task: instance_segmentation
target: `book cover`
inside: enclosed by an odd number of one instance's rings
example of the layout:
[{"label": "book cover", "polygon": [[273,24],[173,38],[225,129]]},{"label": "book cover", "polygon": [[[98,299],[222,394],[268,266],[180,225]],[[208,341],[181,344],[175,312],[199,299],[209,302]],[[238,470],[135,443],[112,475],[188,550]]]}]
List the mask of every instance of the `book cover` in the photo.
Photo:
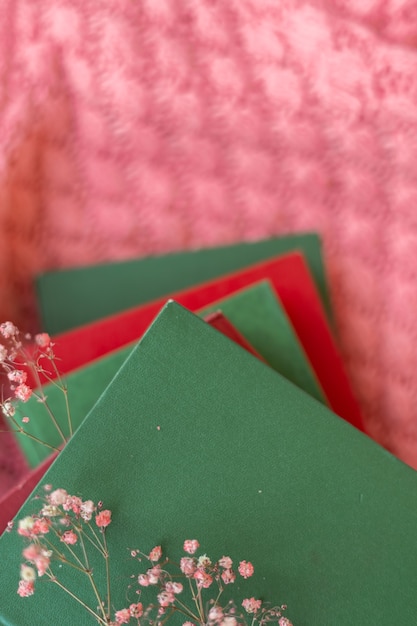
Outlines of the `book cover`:
[{"label": "book cover", "polygon": [[277,297],[269,281],[260,281],[210,305],[202,310],[203,315],[220,309],[232,323],[264,358],[267,363],[286,378],[321,402],[328,403],[312,367],[307,358],[301,344],[281,303]]},{"label": "book cover", "polygon": [[[43,482],[104,504],[112,512],[113,520],[106,533],[112,573],[112,604],[116,610],[126,604],[126,586],[137,573],[138,563],[130,558],[131,549],[140,546],[145,552],[159,544],[177,560],[181,557],[184,538],[197,538],[207,554],[228,554],[233,560],[243,555],[256,567],[249,587],[242,582],[233,593],[237,603],[249,593],[272,603],[277,596],[288,605],[288,615],[295,626],[350,625],[390,626],[394,623],[413,624],[417,613],[417,545],[414,537],[417,519],[417,473],[333,413],[180,306],[171,302],[165,307],[75,435],[46,474]],[[89,624],[84,608],[54,585],[37,581],[35,594],[27,599],[16,596],[22,543],[18,533],[5,533],[0,539],[0,552],[2,556],[0,622],[8,626],[25,626],[31,624]],[[94,595],[76,570],[63,568],[56,576],[85,602],[94,603]],[[33,513],[35,503],[30,498],[21,511],[20,517]],[[100,588],[104,580],[98,568],[93,575]]]},{"label": "book cover", "polygon": [[[298,250],[304,255],[323,303],[328,319],[332,320],[330,298],[321,249],[321,242],[317,234],[308,233],[276,237],[265,240],[136,259],[114,263],[108,263],[84,267],[47,272],[37,278],[37,292],[43,329],[51,334],[57,334],[76,327],[179,291],[273,257]],[[74,302],[82,302],[84,306],[74,306]]]}]

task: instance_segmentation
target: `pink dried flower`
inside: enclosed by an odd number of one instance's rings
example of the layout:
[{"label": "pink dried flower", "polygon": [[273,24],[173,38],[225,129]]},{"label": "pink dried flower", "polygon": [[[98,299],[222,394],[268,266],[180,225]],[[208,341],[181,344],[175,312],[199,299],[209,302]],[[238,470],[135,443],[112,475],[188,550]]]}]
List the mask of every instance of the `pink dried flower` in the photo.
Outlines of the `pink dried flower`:
[{"label": "pink dried flower", "polygon": [[73,545],[77,543],[78,539],[78,537],[76,533],[70,530],[65,532],[64,533],[61,538],[61,541],[69,545]]},{"label": "pink dried flower", "polygon": [[175,595],[170,592],[164,591],[157,595],[158,602],[161,607],[165,608],[175,602]]},{"label": "pink dried flower", "polygon": [[165,590],[168,592],[172,593],[177,594],[181,593],[183,590],[183,586],[181,583],[177,582],[168,581],[165,586]]},{"label": "pink dried flower", "polygon": [[183,623],[182,626],[195,626],[195,624],[189,621],[187,621]]},{"label": "pink dried flower", "polygon": [[18,527],[17,531],[19,535],[27,537],[32,537],[33,535],[33,528],[35,521],[33,517],[32,516],[28,516],[18,521]]},{"label": "pink dried flower", "polygon": [[30,422],[30,418],[26,416],[22,418],[22,423],[26,423],[25,424]]},{"label": "pink dried flower", "polygon": [[93,501],[89,500],[86,501],[81,504],[80,512],[81,516],[84,521],[90,521],[95,510],[95,506]]},{"label": "pink dried flower", "polygon": [[20,597],[28,597],[34,594],[34,585],[33,581],[29,581],[21,580],[20,579],[17,592]]},{"label": "pink dried flower", "polygon": [[35,335],[35,341],[38,346],[42,348],[46,348],[50,345],[51,341],[51,339],[48,333],[40,333]]},{"label": "pink dried flower", "polygon": [[287,618],[285,617],[281,617],[278,622],[278,625],[281,626],[293,626],[292,622]]},{"label": "pink dried flower", "polygon": [[238,624],[237,620],[235,617],[231,616],[225,616],[221,623],[221,626],[237,626]]},{"label": "pink dried flower", "polygon": [[206,568],[210,566],[211,565],[211,561],[209,557],[205,554],[199,557],[197,563],[197,567],[202,568]]},{"label": "pink dried flower", "polygon": [[68,495],[66,500],[62,505],[64,510],[66,511],[70,511],[70,510],[77,515],[79,515],[81,511],[82,502],[81,498],[80,498],[76,496],[72,496]]},{"label": "pink dried flower", "polygon": [[66,502],[68,498],[68,494],[66,490],[64,489],[56,489],[48,496],[48,500],[50,504],[58,506],[62,505]]},{"label": "pink dried flower", "polygon": [[2,344],[0,344],[0,363],[2,363],[6,360],[8,355],[6,347]]},{"label": "pink dried flower", "polygon": [[44,505],[41,511],[41,514],[46,517],[54,517],[60,515],[61,513],[60,509],[57,506],[48,504]]},{"label": "pink dried flower", "polygon": [[190,554],[194,554],[200,545],[198,541],[194,539],[195,540],[185,540],[183,548],[185,552],[186,552]]},{"label": "pink dried flower", "polygon": [[129,623],[131,616],[129,609],[124,609],[117,611],[115,614],[115,619],[117,624],[125,624]]},{"label": "pink dried flower", "polygon": [[140,574],[138,577],[138,582],[140,586],[146,587],[150,585],[151,584],[148,576],[144,574]]},{"label": "pink dried flower", "polygon": [[43,518],[39,518],[41,519],[35,519],[32,531],[33,535],[45,534],[49,533],[50,527],[50,520]]},{"label": "pink dried flower", "polygon": [[34,569],[28,565],[22,564],[20,570],[20,579],[29,582],[34,581],[36,578],[36,573]]},{"label": "pink dried flower", "polygon": [[12,417],[14,416],[16,411],[14,405],[8,400],[6,400],[2,405],[2,410],[3,414],[7,417]]},{"label": "pink dried flower", "polygon": [[27,373],[21,370],[13,370],[9,372],[8,372],[7,376],[9,380],[10,381],[18,384],[22,384],[26,382],[27,378]]},{"label": "pink dried flower", "polygon": [[193,558],[187,557],[183,557],[180,561],[180,568],[182,572],[185,576],[190,577],[193,575],[196,570],[196,566],[195,561]]},{"label": "pink dried flower", "polygon": [[23,402],[27,402],[33,393],[31,388],[27,385],[23,383],[16,387],[14,394],[15,394],[15,397]]},{"label": "pink dried flower", "polygon": [[129,610],[131,617],[138,619],[139,618],[143,615],[143,605],[140,601],[139,603],[129,605]]},{"label": "pink dried flower", "polygon": [[31,544],[23,551],[23,555],[25,559],[34,564],[37,569],[39,576],[43,576],[48,568],[50,563],[51,551],[47,551],[39,545]]},{"label": "pink dried flower", "polygon": [[247,613],[255,613],[260,609],[262,604],[261,600],[257,600],[253,597],[251,597],[251,598],[243,600],[242,605],[243,606]]},{"label": "pink dried flower", "polygon": [[221,577],[222,579],[225,584],[230,584],[235,582],[236,576],[233,570],[229,569],[226,569],[222,572]]},{"label": "pink dried flower", "polygon": [[218,562],[219,566],[220,566],[226,569],[231,569],[233,564],[233,562],[231,558],[227,556],[223,556]]},{"label": "pink dried flower", "polygon": [[97,516],[96,514],[95,521],[97,526],[101,528],[104,528],[108,526],[111,522],[111,511],[109,510],[102,510]]},{"label": "pink dried flower", "polygon": [[150,561],[157,561],[161,558],[162,554],[162,551],[161,546],[155,546],[151,551],[148,558],[149,558]]},{"label": "pink dried flower", "polygon": [[251,562],[241,561],[239,565],[238,572],[239,570],[240,575],[246,579],[247,578],[252,576],[254,572],[254,568]]},{"label": "pink dried flower", "polygon": [[211,577],[208,573],[201,569],[197,569],[193,576],[193,578],[197,581],[197,585],[198,587],[207,588],[212,584],[213,580],[212,575]]},{"label": "pink dried flower", "polygon": [[23,551],[23,557],[27,560],[31,562],[34,562],[37,557],[39,553],[39,548],[38,546],[34,544],[30,544],[30,545],[26,547]]},{"label": "pink dried flower", "polygon": [[222,621],[224,614],[223,615],[223,611],[220,606],[215,606],[210,609],[210,610],[208,614],[208,618],[209,622],[215,622],[217,623]]},{"label": "pink dried flower", "polygon": [[148,581],[149,579],[149,584],[157,584],[159,580],[161,573],[161,569],[159,565],[157,565],[147,571]]},{"label": "pink dried flower", "polygon": [[8,321],[3,323],[0,326],[0,333],[7,339],[15,336],[19,332],[17,327],[12,323],[12,322]]}]

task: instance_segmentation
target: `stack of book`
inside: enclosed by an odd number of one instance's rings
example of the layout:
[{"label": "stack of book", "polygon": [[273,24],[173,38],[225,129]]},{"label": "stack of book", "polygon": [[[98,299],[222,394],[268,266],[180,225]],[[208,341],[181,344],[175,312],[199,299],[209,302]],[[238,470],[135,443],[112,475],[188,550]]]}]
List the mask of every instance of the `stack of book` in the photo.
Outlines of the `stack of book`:
[{"label": "stack of book", "polygon": [[[417,612],[417,474],[367,436],[358,402],[354,396],[337,346],[328,286],[318,235],[303,234],[229,246],[48,273],[38,277],[37,286],[43,330],[52,336],[56,361],[68,392],[72,429],[70,433],[62,390],[51,371],[42,390],[68,444],[51,456],[51,448],[61,448],[60,432],[45,416],[45,404],[32,397],[25,404],[27,436],[18,435],[18,442],[33,471],[0,504],[1,530],[12,518],[30,516],[46,484],[95,501],[103,499],[114,515],[106,536],[112,556],[113,587],[112,607],[126,605],[126,587],[133,570],[128,550],[140,543],[149,549],[160,544],[175,555],[182,538],[197,537],[207,553],[245,554],[256,567],[250,594],[274,603],[278,593],[294,626],[330,626],[415,624]],[[27,599],[16,596],[22,549],[22,536],[14,530],[0,537],[1,571],[0,623],[7,625],[86,624],[96,621],[80,603],[51,584],[38,584],[36,593]],[[65,585],[90,602],[75,569],[64,574]],[[247,592],[241,584],[235,593],[237,602]],[[28,385],[35,387],[39,382],[29,374]]]}]

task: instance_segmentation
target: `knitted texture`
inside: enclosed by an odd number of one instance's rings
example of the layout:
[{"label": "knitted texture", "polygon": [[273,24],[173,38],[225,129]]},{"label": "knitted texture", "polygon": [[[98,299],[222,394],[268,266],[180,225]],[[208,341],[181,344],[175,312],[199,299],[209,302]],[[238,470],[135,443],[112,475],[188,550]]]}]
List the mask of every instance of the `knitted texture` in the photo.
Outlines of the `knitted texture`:
[{"label": "knitted texture", "polygon": [[[417,468],[417,334],[416,311],[417,181],[415,171],[417,156],[417,3],[413,0],[79,0],[1,0],[0,15],[0,319],[10,319],[28,331],[37,328],[31,279],[42,270],[238,241],[303,230],[317,230],[323,238],[341,349],[355,390],[363,408],[369,434],[408,463]],[[0,439],[0,489],[12,485],[24,468],[11,438]]]}]

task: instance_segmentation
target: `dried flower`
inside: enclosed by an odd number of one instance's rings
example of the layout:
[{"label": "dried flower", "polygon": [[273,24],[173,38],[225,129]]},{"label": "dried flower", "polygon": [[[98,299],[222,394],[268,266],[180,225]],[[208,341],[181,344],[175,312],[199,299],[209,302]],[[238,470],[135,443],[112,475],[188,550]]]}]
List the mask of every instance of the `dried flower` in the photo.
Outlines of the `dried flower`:
[{"label": "dried flower", "polygon": [[198,548],[200,544],[197,540],[186,540],[183,545],[184,551],[190,554],[194,554]]},{"label": "dried flower", "polygon": [[239,565],[239,566],[238,570],[241,576],[246,579],[247,578],[252,576],[254,572],[254,568],[251,562],[241,561]]},{"label": "dried flower", "polygon": [[33,535],[32,531],[35,521],[33,517],[32,516],[28,516],[18,521],[18,526],[18,531],[17,529],[18,534],[23,536],[30,537]]},{"label": "dried flower", "polygon": [[125,624],[129,623],[131,616],[129,609],[123,609],[121,610],[116,612],[115,615],[115,619],[117,624]]},{"label": "dried flower", "polygon": [[9,380],[18,384],[22,384],[26,382],[27,378],[27,373],[21,370],[13,370],[9,371],[7,375]]},{"label": "dried flower", "polygon": [[13,337],[18,333],[18,329],[17,328],[12,322],[8,321],[1,324],[0,325],[0,332],[3,336],[3,337],[7,339]]},{"label": "dried flower", "polygon": [[174,594],[170,592],[165,591],[157,595],[158,602],[161,607],[165,608],[172,604],[175,600],[175,596]]},{"label": "dried flower", "polygon": [[183,586],[181,583],[177,582],[168,581],[165,586],[165,590],[168,592],[172,593],[177,594],[181,593],[183,590]]},{"label": "dried flower", "polygon": [[131,617],[138,619],[142,616],[144,611],[143,606],[141,602],[140,602],[136,604],[132,604],[129,606],[129,610]]},{"label": "dried flower", "polygon": [[222,572],[221,577],[224,583],[226,584],[230,584],[235,582],[236,576],[233,570],[229,569],[227,569]]},{"label": "dried flower", "polygon": [[255,613],[260,609],[262,604],[261,600],[257,600],[253,597],[251,597],[251,598],[243,600],[242,605],[248,614]]},{"label": "dried flower", "polygon": [[208,618],[209,622],[217,622],[215,623],[221,622],[224,616],[224,614],[222,608],[218,606],[213,606],[210,610],[208,614]]},{"label": "dried flower", "polygon": [[278,622],[278,625],[281,626],[293,626],[292,622],[287,618],[285,617],[281,617]]},{"label": "dried flower", "polygon": [[23,564],[21,566],[20,572],[20,576],[21,580],[29,582],[33,582],[36,578],[36,574],[35,569],[27,565]]},{"label": "dried flower", "polygon": [[213,582],[213,579],[211,575],[206,572],[202,569],[197,569],[194,574],[193,577],[197,582],[198,587],[206,588],[210,587]]},{"label": "dried flower", "polygon": [[20,597],[28,597],[34,594],[34,585],[33,581],[29,581],[21,580],[20,579],[17,592]]},{"label": "dried flower", "polygon": [[48,499],[50,504],[58,506],[62,505],[66,502],[68,498],[68,494],[66,490],[62,489],[56,489],[49,495]]},{"label": "dried flower", "polygon": [[183,557],[180,561],[180,568],[183,574],[187,576],[187,577],[191,577],[194,573],[196,569],[196,564],[194,559],[189,557]]},{"label": "dried flower", "polygon": [[218,562],[219,566],[220,566],[226,569],[231,569],[233,564],[233,562],[231,558],[227,556],[223,556]]},{"label": "dried flower", "polygon": [[157,584],[161,575],[161,569],[159,565],[157,565],[147,571],[148,581],[149,579],[149,584],[154,585],[152,584]]},{"label": "dried flower", "polygon": [[14,416],[16,411],[14,406],[10,400],[6,400],[2,405],[2,410],[3,414],[7,417],[12,417]]},{"label": "dried flower", "polygon": [[155,546],[151,551],[148,558],[149,558],[150,561],[157,561],[161,558],[162,554],[162,551],[161,546]]},{"label": "dried flower", "polygon": [[51,339],[48,333],[40,333],[35,335],[35,341],[38,346],[42,348],[48,348],[51,342]]},{"label": "dried flower", "polygon": [[31,396],[33,392],[31,388],[27,385],[23,383],[19,385],[18,385],[15,390],[15,397],[23,402],[27,402]]},{"label": "dried flower", "polygon": [[78,537],[76,533],[71,530],[65,532],[64,533],[61,538],[61,541],[67,544],[72,545],[76,544],[78,540]]},{"label": "dried flower", "polygon": [[109,510],[103,510],[95,517],[95,521],[98,527],[103,528],[107,527],[111,522],[111,511]]}]

